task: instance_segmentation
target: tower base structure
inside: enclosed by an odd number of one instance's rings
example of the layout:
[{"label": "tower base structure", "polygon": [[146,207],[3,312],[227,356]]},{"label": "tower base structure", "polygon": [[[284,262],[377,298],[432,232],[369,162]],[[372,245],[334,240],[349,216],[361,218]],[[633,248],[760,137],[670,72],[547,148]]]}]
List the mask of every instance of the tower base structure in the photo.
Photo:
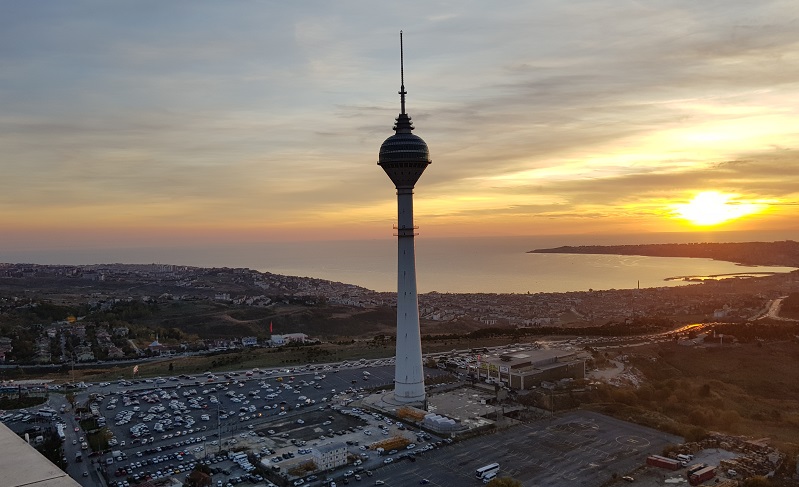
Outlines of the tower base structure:
[{"label": "tower base structure", "polygon": [[384,411],[395,411],[399,408],[406,406],[413,407],[422,410],[427,410],[427,401],[426,397],[420,401],[401,401],[397,400],[394,391],[383,391],[370,395],[368,401],[372,406]]}]

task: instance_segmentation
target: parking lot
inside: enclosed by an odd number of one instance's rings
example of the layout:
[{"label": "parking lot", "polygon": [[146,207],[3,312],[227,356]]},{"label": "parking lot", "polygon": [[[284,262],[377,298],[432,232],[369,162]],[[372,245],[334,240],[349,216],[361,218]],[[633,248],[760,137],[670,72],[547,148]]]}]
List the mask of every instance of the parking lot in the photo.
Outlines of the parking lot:
[{"label": "parking lot", "polygon": [[[388,363],[369,368],[369,376],[356,368],[310,370],[306,369],[256,370],[245,373],[205,374],[199,377],[181,377],[148,381],[137,384],[127,381],[101,386],[102,399],[99,403],[100,410],[108,417],[107,425],[114,435],[109,447],[122,453],[122,461],[106,456],[108,477],[122,477],[121,485],[145,477],[155,478],[191,470],[199,459],[216,458],[219,451],[249,447],[260,456],[290,454],[296,456],[299,442],[313,440],[322,435],[319,425],[330,419],[315,421],[317,414],[355,398],[362,392],[362,384],[383,385],[393,380],[393,369]],[[222,460],[214,477],[215,483],[233,483],[241,477],[234,463]],[[281,435],[267,433],[275,428],[281,430]],[[305,416],[309,418],[308,426],[303,426]],[[287,430],[294,434],[289,438]]]},{"label": "parking lot", "polygon": [[[394,424],[390,426],[367,415],[354,414],[346,405],[363,397],[371,389],[392,384],[394,371],[391,359],[331,366],[301,367],[133,380],[123,380],[87,385],[87,390],[79,395],[79,402],[93,398],[92,411],[100,415],[99,426],[104,426],[110,433],[107,450],[100,452],[83,451],[86,463],[70,463],[70,474],[86,486],[97,485],[97,468],[102,470],[113,487],[126,487],[145,479],[157,479],[173,476],[182,480],[200,463],[206,463],[211,471],[214,485],[225,486],[245,482],[263,484],[264,480],[248,464],[228,457],[223,453],[234,450],[249,450],[255,454],[250,458],[283,475],[294,465],[309,457],[311,447],[328,442],[350,443],[351,453],[365,464],[375,454],[361,448],[370,440],[403,433]],[[82,450],[77,438],[86,434],[77,424],[81,417],[66,413],[61,420],[69,423],[65,448],[71,457]],[[312,479],[307,485],[320,484],[322,479]],[[382,464],[382,459],[374,458],[372,465]]]},{"label": "parking lot", "polygon": [[404,486],[416,484],[427,478],[432,486],[475,486],[483,484],[474,474],[476,469],[492,462],[500,463],[500,476],[510,476],[522,482],[524,486],[570,485],[597,486],[611,479],[613,475],[631,471],[643,464],[649,454],[661,451],[665,445],[682,441],[678,437],[587,411],[575,411],[549,419],[521,425],[491,435],[474,438],[440,450],[433,450],[412,464],[390,465],[376,473],[386,486]]},{"label": "parking lot", "polygon": [[[288,476],[297,485],[319,486],[327,476],[340,484],[359,482],[371,485],[378,481],[391,486],[417,484],[426,478],[432,486],[479,485],[473,470],[493,460],[501,464],[500,474],[513,476],[526,485],[599,485],[616,473],[632,472],[651,453],[657,453],[668,443],[678,443],[680,438],[593,413],[573,412],[449,445],[440,438],[427,436],[379,415],[357,409],[357,400],[369,392],[363,386],[391,385],[394,377],[391,363],[369,363],[325,369],[300,368],[165,378],[90,385],[79,397],[79,402],[95,397],[93,408],[100,413],[112,435],[107,451],[91,453],[83,464],[70,461],[69,473],[86,487],[100,485],[97,469],[102,469],[112,487],[127,487],[142,480],[174,477],[182,481],[200,462],[208,466],[214,487],[226,487],[242,483],[268,486],[269,475],[285,473],[310,458],[312,447],[332,442],[347,445],[351,463],[337,470],[304,476]],[[65,448],[70,456],[81,450],[78,438],[86,435],[71,412],[59,415],[68,427]],[[381,439],[406,437],[408,445],[379,453],[370,446]],[[470,402],[470,407],[485,408],[477,396],[465,391],[454,400]],[[49,404],[56,409],[65,402],[62,395],[52,395]],[[254,467],[260,463],[266,468],[260,474]],[[254,455],[236,454],[241,449]]]}]

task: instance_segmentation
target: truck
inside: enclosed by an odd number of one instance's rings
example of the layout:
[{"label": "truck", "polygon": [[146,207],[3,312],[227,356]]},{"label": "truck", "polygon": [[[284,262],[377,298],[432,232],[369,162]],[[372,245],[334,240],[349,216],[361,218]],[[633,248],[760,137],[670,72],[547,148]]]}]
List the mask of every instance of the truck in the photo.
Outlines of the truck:
[{"label": "truck", "polygon": [[694,486],[698,485],[705,481],[715,477],[715,467],[711,466],[707,466],[689,475],[688,478],[689,483]]},{"label": "truck", "polygon": [[669,469],[670,470],[677,470],[681,468],[681,465],[679,461],[658,455],[649,455],[646,460],[646,464],[652,466]]},{"label": "truck", "polygon": [[708,465],[703,463],[699,463],[693,465],[688,468],[687,473],[688,476],[708,466]]}]

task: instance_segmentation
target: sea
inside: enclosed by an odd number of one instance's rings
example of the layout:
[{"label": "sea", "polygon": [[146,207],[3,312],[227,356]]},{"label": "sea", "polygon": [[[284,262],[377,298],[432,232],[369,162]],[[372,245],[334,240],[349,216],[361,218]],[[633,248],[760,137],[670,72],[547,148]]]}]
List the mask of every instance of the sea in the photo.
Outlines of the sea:
[{"label": "sea", "polygon": [[[586,237],[560,237],[416,238],[417,285],[420,293],[531,293],[643,288],[685,285],[688,277],[699,278],[735,275],[760,275],[764,273],[786,273],[796,269],[791,267],[743,266],[734,263],[707,259],[575,254],[533,254],[530,250],[568,245],[640,243],[673,243],[673,241],[634,241],[617,237],[612,241]],[[244,267],[278,274],[317,278],[356,285],[377,291],[396,291],[396,238],[373,240],[253,243],[204,246],[0,251],[0,262],[75,265],[120,263],[155,263],[210,267]]]}]

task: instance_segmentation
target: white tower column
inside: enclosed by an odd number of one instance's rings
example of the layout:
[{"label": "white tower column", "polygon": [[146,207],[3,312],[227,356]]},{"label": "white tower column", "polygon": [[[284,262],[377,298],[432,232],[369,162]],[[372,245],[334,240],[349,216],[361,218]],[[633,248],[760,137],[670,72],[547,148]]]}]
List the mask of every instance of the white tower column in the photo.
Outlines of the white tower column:
[{"label": "white tower column", "polygon": [[420,176],[431,162],[428,148],[424,140],[412,133],[414,129],[410,118],[405,109],[404,63],[402,45],[402,32],[400,32],[401,75],[400,98],[401,111],[394,126],[395,134],[385,140],[380,149],[378,165],[382,167],[394,184],[397,191],[398,217],[397,231],[398,245],[397,328],[396,344],[394,401],[398,403],[424,403],[425,395],[417,291],[414,241],[415,231],[413,212],[413,189]]},{"label": "white tower column", "polygon": [[413,189],[397,189],[398,213],[398,261],[397,326],[395,376],[395,399],[400,402],[424,402],[425,394],[417,292],[415,257],[415,228],[413,222]]}]

